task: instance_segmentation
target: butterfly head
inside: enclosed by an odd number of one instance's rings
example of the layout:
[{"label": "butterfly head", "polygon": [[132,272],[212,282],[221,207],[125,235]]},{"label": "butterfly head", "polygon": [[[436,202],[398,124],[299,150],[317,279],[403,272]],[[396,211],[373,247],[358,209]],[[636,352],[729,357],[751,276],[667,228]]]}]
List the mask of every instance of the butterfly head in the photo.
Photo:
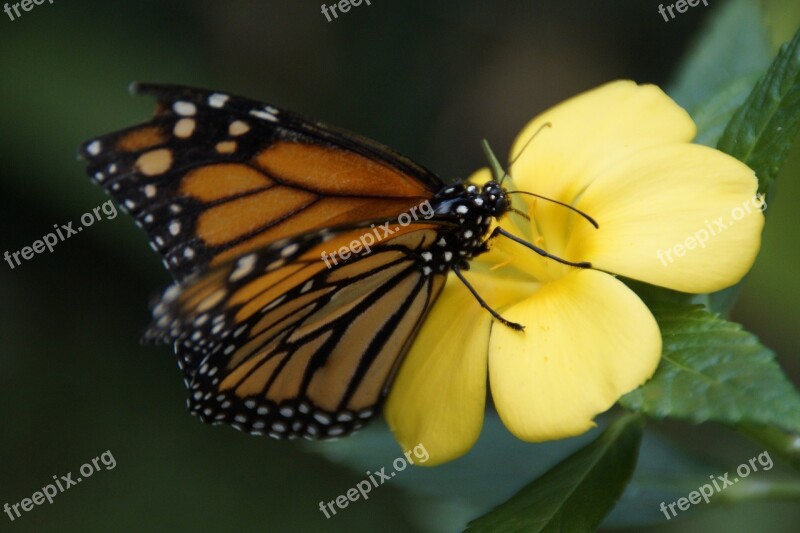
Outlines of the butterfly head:
[{"label": "butterfly head", "polygon": [[497,181],[492,180],[483,185],[480,195],[487,207],[487,210],[492,217],[498,218],[505,214],[510,208],[510,203],[506,192]]}]

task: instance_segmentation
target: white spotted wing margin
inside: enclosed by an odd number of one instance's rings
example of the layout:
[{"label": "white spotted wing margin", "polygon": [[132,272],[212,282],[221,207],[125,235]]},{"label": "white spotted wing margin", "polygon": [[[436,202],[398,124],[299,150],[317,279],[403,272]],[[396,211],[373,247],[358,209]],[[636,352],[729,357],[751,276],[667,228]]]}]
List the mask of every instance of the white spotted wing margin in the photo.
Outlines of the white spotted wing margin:
[{"label": "white spotted wing margin", "polygon": [[396,371],[424,319],[445,284],[446,272],[427,274],[421,254],[438,240],[437,231],[428,225],[410,226],[407,233],[386,240],[370,254],[357,256],[327,269],[318,252],[329,241],[348,235],[347,231],[317,233],[275,243],[170,288],[154,311],[154,323],[146,337],[174,343],[189,390],[188,408],[205,422],[224,423],[253,434],[266,434],[278,438],[336,438],[359,428],[378,413]]}]

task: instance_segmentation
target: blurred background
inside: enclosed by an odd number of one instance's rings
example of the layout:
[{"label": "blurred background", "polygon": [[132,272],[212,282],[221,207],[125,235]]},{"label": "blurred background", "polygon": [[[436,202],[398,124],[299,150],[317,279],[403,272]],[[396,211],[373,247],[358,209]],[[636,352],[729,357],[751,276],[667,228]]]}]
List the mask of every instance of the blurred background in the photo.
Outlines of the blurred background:
[{"label": "blurred background", "polygon": [[[93,2],[45,2],[13,21],[0,12],[0,252],[18,250],[106,201],[103,192],[90,183],[74,153],[82,140],[148,119],[154,102],[130,96],[126,88],[132,80],[169,82],[206,87],[263,100],[371,137],[404,153],[448,179],[464,177],[485,163],[478,141],[487,137],[497,153],[505,153],[519,129],[538,112],[576,93],[617,78],[668,85],[683,56],[726,3],[714,0],[665,23],[654,1],[631,0],[497,1],[422,1],[372,0],[328,23],[317,2],[281,2],[269,0]],[[318,509],[318,502],[331,500],[400,454],[384,426],[323,447],[250,437],[226,427],[205,427],[186,411],[183,383],[170,348],[140,346],[137,341],[149,320],[148,302],[170,279],[129,217],[101,221],[13,270],[3,261],[0,276],[0,504],[17,502],[109,449],[118,464],[12,521],[0,513],[0,531],[458,531],[595,435],[544,445],[517,443],[490,417],[480,443],[468,456],[438,469],[411,469],[328,520]],[[762,251],[732,316],[773,348],[795,384],[800,383],[800,278],[796,275],[799,257],[800,150],[795,149],[780,179],[775,201],[770,205]],[[676,423],[650,424],[637,476],[690,464],[705,476],[737,466],[759,452],[759,447],[725,428],[709,424],[699,428]],[[778,502],[747,503],[736,507],[704,506],[668,523],[653,502],[645,510],[635,494],[629,494],[603,527],[653,531],[795,531],[800,515],[797,505]],[[671,454],[689,446],[692,461]]]}]

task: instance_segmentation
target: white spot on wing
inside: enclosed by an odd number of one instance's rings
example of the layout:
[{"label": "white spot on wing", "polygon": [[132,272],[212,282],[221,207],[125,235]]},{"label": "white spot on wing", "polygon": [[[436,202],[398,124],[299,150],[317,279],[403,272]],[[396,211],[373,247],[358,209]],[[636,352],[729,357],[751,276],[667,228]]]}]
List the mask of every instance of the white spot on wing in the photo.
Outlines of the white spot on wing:
[{"label": "white spot on wing", "polygon": [[215,108],[219,108],[223,107],[228,100],[229,96],[224,94],[218,93],[214,93],[208,97],[208,105]]},{"label": "white spot on wing", "polygon": [[86,150],[90,155],[96,156],[101,152],[102,146],[100,140],[96,140],[87,145]]},{"label": "white spot on wing", "polygon": [[173,104],[173,109],[178,115],[187,116],[193,116],[196,112],[196,107],[194,103],[183,101],[178,101]]}]

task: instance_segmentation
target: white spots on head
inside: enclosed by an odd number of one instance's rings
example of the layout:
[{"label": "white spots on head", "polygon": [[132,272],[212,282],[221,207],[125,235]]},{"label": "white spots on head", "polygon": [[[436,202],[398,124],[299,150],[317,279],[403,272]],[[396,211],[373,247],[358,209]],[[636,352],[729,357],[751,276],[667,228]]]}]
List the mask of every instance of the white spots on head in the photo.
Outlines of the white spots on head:
[{"label": "white spots on head", "polygon": [[484,202],[483,198],[479,197],[475,197],[477,198],[474,198],[473,203],[477,206],[482,206]]},{"label": "white spots on head", "polygon": [[238,260],[236,269],[231,274],[228,281],[235,282],[249,274],[252,270],[255,264],[257,257],[255,254],[250,254],[243,257]]},{"label": "white spots on head", "polygon": [[456,208],[456,212],[460,214],[466,214],[468,211],[468,207],[465,205],[461,205]]},{"label": "white spots on head", "polygon": [[230,154],[235,152],[237,148],[237,143],[234,141],[222,141],[216,144],[215,149],[218,153],[223,154]]},{"label": "white spots on head", "polygon": [[471,193],[474,193],[478,191],[477,187],[474,185],[470,185],[467,187],[467,191]]},{"label": "white spots on head", "polygon": [[176,122],[173,131],[174,135],[180,138],[187,138],[191,136],[195,130],[196,122],[194,119],[188,118],[182,118]]},{"label": "white spots on head", "polygon": [[95,140],[86,146],[86,150],[90,155],[95,156],[99,155],[102,149],[102,145],[99,140]]},{"label": "white spots on head", "polygon": [[144,188],[144,193],[147,198],[152,198],[156,195],[157,191],[157,187],[151,184],[150,185],[146,185]]},{"label": "white spots on head", "polygon": [[176,101],[172,106],[175,113],[182,116],[192,116],[196,114],[197,109],[195,104],[191,102],[181,101]]},{"label": "white spots on head", "polygon": [[169,224],[168,229],[171,235],[175,236],[179,235],[179,234],[181,230],[181,225],[179,221],[175,220]]},{"label": "white spots on head", "polygon": [[138,171],[147,176],[153,176],[162,174],[171,168],[173,160],[172,151],[166,148],[162,148],[143,153],[136,161],[134,165]]},{"label": "white spots on head", "polygon": [[242,135],[246,133],[250,130],[250,126],[245,122],[241,120],[237,120],[230,123],[229,128],[229,134],[232,136],[238,136]]},{"label": "white spots on head", "polygon": [[228,95],[220,93],[214,93],[208,97],[208,105],[215,108],[222,108],[229,99]]},{"label": "white spots on head", "polygon": [[261,119],[266,120],[273,122],[277,122],[278,120],[276,115],[277,111],[276,109],[269,106],[267,106],[262,110],[255,109],[250,111],[250,114],[256,117]]}]

